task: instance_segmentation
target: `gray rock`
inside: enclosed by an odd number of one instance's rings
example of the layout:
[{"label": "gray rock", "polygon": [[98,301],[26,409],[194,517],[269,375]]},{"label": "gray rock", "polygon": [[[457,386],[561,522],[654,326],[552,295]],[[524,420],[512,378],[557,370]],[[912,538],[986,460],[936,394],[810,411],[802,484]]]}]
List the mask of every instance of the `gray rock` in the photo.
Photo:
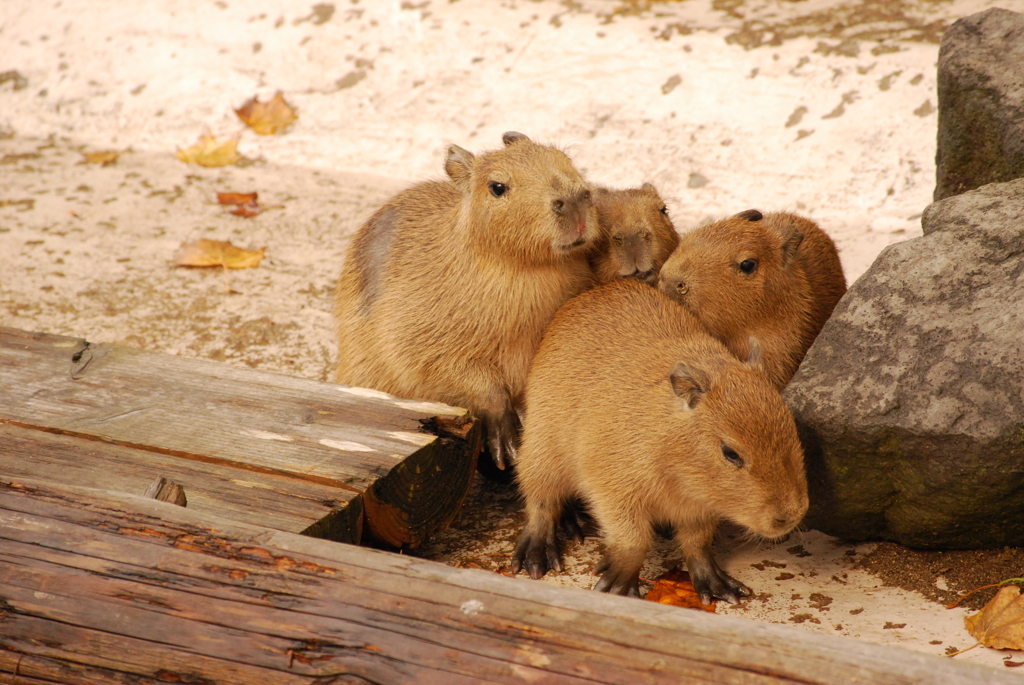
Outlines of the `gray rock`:
[{"label": "gray rock", "polygon": [[930,205],[923,216],[925,236],[887,247],[841,301],[784,393],[793,410],[806,448],[811,495],[810,527],[848,539],[887,539],[920,548],[973,548],[1024,544],[1024,178],[1008,183],[992,185]]},{"label": "gray rock", "polygon": [[997,8],[993,8],[956,21],[942,37],[938,67],[938,98],[937,183],[933,199],[940,200],[993,182],[1004,182],[1024,176],[1024,14]]}]

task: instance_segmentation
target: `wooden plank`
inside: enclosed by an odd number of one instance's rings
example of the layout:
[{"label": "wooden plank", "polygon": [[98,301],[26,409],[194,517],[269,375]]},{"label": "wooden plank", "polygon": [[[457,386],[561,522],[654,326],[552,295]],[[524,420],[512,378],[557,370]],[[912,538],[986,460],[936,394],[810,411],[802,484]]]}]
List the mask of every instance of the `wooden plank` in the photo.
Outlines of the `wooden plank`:
[{"label": "wooden plank", "polygon": [[434,437],[424,432],[420,420],[430,415],[463,416],[466,411],[440,404],[404,402],[391,396],[281,375],[237,368],[218,362],[183,358],[121,346],[90,344],[81,339],[0,329],[0,365],[4,379],[0,417],[9,421],[56,429],[66,433],[139,447],[159,447],[165,452],[285,473],[360,492]]},{"label": "wooden plank", "polygon": [[[334,488],[334,496],[309,498],[305,515],[318,515],[316,535],[332,535],[340,523],[323,519],[338,513],[324,512],[324,501],[341,504],[330,511],[352,507],[343,518],[356,521],[364,510],[364,496],[372,502],[372,514],[365,519],[371,534],[394,546],[414,547],[454,519],[470,485],[480,444],[480,428],[465,410],[436,403],[408,401],[376,391],[324,383],[112,345],[94,345],[80,339],[0,328],[0,423],[172,457],[180,464],[192,462]],[[135,484],[112,479],[108,487],[134,493]],[[170,474],[146,472],[148,479]],[[290,523],[281,529],[298,532]]]},{"label": "wooden plank", "polygon": [[214,520],[170,504],[108,492],[0,477],[0,671],[43,681],[65,671],[81,682],[321,682],[760,683],[1017,683],[1012,674],[894,648],[580,590],[564,588],[309,538],[237,522]]},{"label": "wooden plank", "polygon": [[68,484],[142,495],[157,474],[182,484],[186,490],[189,508],[197,513],[241,520],[275,529],[356,544],[362,540],[362,497],[345,490],[281,474],[239,470],[230,466],[183,459],[159,453],[0,423],[0,473],[10,476],[39,478]]}]

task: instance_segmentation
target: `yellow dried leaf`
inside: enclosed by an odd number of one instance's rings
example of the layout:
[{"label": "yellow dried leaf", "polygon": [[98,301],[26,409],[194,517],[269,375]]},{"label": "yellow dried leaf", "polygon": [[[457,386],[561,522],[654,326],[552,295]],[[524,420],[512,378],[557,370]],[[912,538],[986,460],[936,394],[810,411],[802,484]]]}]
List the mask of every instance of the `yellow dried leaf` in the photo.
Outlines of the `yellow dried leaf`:
[{"label": "yellow dried leaf", "polygon": [[1000,649],[1024,649],[1024,596],[1018,586],[1004,586],[981,611],[974,615],[965,617],[965,625],[969,633],[985,646]]},{"label": "yellow dried leaf", "polygon": [[266,247],[253,251],[243,249],[233,245],[228,241],[218,241],[203,238],[189,243],[183,243],[180,251],[174,262],[176,265],[194,267],[215,267],[219,266],[230,269],[244,269],[257,267],[264,256]]},{"label": "yellow dried leaf", "polygon": [[203,135],[198,143],[188,148],[177,152],[176,157],[184,162],[197,164],[204,167],[217,167],[231,165],[236,163],[242,159],[237,150],[238,138],[227,139],[222,141],[210,135]]},{"label": "yellow dried leaf", "polygon": [[98,151],[96,152],[83,152],[84,161],[80,163],[89,164],[100,164],[103,166],[109,166],[117,161],[120,153],[116,151]]},{"label": "yellow dried leaf", "polygon": [[296,120],[297,116],[294,111],[285,100],[280,90],[267,103],[260,103],[257,98],[251,98],[235,111],[238,117],[255,132],[260,135],[273,135],[283,130]]}]

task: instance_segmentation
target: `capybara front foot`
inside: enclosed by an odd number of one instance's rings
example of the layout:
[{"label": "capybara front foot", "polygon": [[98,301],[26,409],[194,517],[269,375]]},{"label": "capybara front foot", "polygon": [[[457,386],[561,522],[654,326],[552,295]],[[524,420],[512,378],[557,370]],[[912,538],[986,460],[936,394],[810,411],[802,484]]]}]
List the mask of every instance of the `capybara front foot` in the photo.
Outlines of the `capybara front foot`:
[{"label": "capybara front foot", "polygon": [[504,470],[509,465],[515,462],[520,441],[521,425],[518,415],[515,411],[510,409],[498,415],[488,415],[484,418],[488,449],[495,464],[499,469]]},{"label": "capybara front foot", "polygon": [[718,599],[732,603],[738,603],[741,598],[752,595],[752,591],[746,585],[730,576],[721,569],[713,559],[707,561],[688,559],[687,565],[694,588],[701,602],[705,605],[710,605],[713,599]]},{"label": "capybara front foot", "polygon": [[560,527],[566,539],[572,540],[577,543],[582,543],[587,535],[594,537],[597,533],[596,523],[586,506],[583,502],[577,499],[573,499],[564,504],[560,518]]},{"label": "capybara front foot", "polygon": [[618,563],[606,554],[595,569],[595,574],[601,574],[601,577],[595,586],[594,590],[607,593],[640,598],[639,589],[639,580],[640,566],[633,566],[627,567]]},{"label": "capybara front foot", "polygon": [[549,570],[564,571],[564,567],[553,525],[542,535],[531,531],[529,527],[525,528],[518,540],[512,558],[510,569],[513,574],[518,573],[521,569],[525,569],[533,580],[541,579]]}]

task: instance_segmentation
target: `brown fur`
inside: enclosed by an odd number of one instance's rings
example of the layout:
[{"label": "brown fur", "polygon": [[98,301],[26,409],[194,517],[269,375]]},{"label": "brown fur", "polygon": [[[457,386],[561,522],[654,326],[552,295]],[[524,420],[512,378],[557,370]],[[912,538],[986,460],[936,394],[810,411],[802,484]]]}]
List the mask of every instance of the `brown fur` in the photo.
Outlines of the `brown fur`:
[{"label": "brown fur", "polygon": [[[451,145],[445,167],[451,180],[421,183],[393,197],[366,222],[355,236],[337,285],[335,312],[340,340],[336,382],[372,387],[404,397],[440,401],[468,408],[484,420],[490,449],[500,466],[505,456],[514,457],[519,427],[516,409],[521,403],[529,365],[543,332],[560,305],[592,283],[584,249],[597,233],[597,222],[589,188],[565,154],[512,132],[505,134],[506,147],[478,156]],[[496,197],[491,187],[503,183],[504,193]]]},{"label": "brown fur", "polygon": [[[696,588],[707,604],[712,596],[735,601],[750,590],[721,571],[710,553],[717,522],[726,518],[772,539],[787,533],[802,519],[808,504],[802,450],[790,410],[760,370],[737,359],[692,316],[658,291],[631,280],[620,280],[588,291],[568,302],[551,323],[533,363],[527,391],[527,409],[517,474],[526,505],[527,522],[513,556],[512,571],[525,568],[537,579],[550,568],[563,569],[554,531],[563,503],[578,497],[587,504],[603,531],[607,552],[599,569],[605,572],[596,589],[621,594],[638,595],[638,575],[650,543],[653,523],[672,523]],[[722,445],[732,448],[745,462],[741,468],[726,459]]]},{"label": "brown fur", "polygon": [[[756,210],[749,210],[728,219],[697,228],[682,235],[679,246],[662,268],[658,288],[697,316],[738,358],[745,359],[749,353],[748,340],[752,335],[759,341],[764,356],[766,373],[779,390],[785,387],[846,289],[846,282],[835,246],[831,238],[810,220],[788,213],[762,214]],[[744,273],[740,266],[747,260],[756,260],[756,268],[752,274]]]},{"label": "brown fur", "polygon": [[670,219],[664,202],[653,185],[648,183],[639,188],[620,190],[597,189],[595,193],[595,203],[598,214],[600,236],[590,251],[589,260],[598,283],[606,283],[619,278],[636,278],[653,285],[656,281],[660,268],[679,243],[679,237]]}]

